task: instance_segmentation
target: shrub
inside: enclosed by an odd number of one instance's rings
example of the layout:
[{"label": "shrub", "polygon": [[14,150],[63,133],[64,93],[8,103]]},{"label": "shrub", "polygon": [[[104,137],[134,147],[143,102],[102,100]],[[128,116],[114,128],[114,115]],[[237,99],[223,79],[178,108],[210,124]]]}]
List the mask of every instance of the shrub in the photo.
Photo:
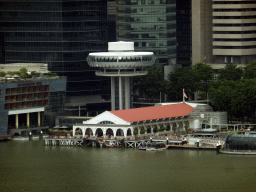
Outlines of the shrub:
[{"label": "shrub", "polygon": [[48,73],[44,73],[45,76],[54,77],[52,76],[57,76],[57,73],[49,72]]},{"label": "shrub", "polygon": [[144,129],[143,129],[139,132],[142,134],[143,134],[147,131]]},{"label": "shrub", "polygon": [[167,128],[165,127],[161,127],[160,130],[161,131],[167,130]]},{"label": "shrub", "polygon": [[0,71],[0,77],[5,77],[6,73],[2,71],[1,73]]}]

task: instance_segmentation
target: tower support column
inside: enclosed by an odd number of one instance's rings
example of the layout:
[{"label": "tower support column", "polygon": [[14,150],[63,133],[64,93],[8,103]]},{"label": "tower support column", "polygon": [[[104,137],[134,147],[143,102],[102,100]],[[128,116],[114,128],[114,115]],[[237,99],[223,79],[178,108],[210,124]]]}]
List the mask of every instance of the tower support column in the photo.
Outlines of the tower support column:
[{"label": "tower support column", "polygon": [[122,78],[123,77],[119,76],[119,110],[122,110],[123,108],[123,101],[122,86]]},{"label": "tower support column", "polygon": [[125,81],[125,109],[130,109],[130,78],[128,77],[124,77]]},{"label": "tower support column", "polygon": [[111,77],[111,110],[114,111],[115,109],[115,77]]}]

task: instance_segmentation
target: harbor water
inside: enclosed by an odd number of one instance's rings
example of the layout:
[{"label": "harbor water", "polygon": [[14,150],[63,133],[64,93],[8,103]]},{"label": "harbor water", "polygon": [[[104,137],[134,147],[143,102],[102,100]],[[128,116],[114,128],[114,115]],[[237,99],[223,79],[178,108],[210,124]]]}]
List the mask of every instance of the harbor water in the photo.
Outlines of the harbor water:
[{"label": "harbor water", "polygon": [[254,191],[256,187],[256,164],[255,162],[256,156],[244,155],[229,155],[219,154],[215,151],[199,150],[185,150],[175,149],[160,151],[141,151],[137,149],[127,148],[91,148],[71,146],[45,146],[42,140],[34,141],[9,141],[0,143],[0,191],[91,191],[95,191],[146,192],[155,191],[160,192],[175,191],[189,191],[200,192],[210,191],[214,192],[219,191],[231,192]]}]

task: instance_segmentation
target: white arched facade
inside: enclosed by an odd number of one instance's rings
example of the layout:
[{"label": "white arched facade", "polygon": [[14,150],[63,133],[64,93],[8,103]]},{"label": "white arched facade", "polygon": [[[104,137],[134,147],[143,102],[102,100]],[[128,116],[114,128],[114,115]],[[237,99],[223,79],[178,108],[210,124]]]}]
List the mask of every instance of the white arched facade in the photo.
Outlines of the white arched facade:
[{"label": "white arched facade", "polygon": [[[83,124],[77,124],[73,126],[73,135],[75,135],[75,130],[79,127],[82,131],[82,136],[84,137],[89,134],[92,136],[101,136],[105,137],[110,135],[114,137],[118,136],[117,132],[120,128],[119,136],[126,137],[129,135],[134,136],[134,130],[138,130],[138,135],[143,134],[154,133],[157,129],[161,129],[163,127],[167,128],[167,130],[171,132],[180,131],[184,131],[189,129],[196,130],[200,130],[203,122],[207,121],[210,126],[214,123],[218,123],[218,119],[222,118],[224,114],[216,112],[193,112],[194,107],[190,106],[190,108],[187,107],[185,111],[182,114],[184,115],[177,116],[176,113],[172,113],[173,117],[166,117],[169,111],[161,116],[158,115],[158,119],[153,116],[144,116],[145,120],[139,121],[138,115],[142,113],[137,109],[127,109],[128,111],[124,110],[112,111],[113,112],[106,111],[95,117],[87,121],[84,121]],[[158,105],[156,108],[152,107],[143,109],[143,112],[146,113],[150,110],[149,114],[157,114],[157,109],[160,114],[161,110]],[[176,111],[178,106],[184,109],[187,104],[183,103],[178,104],[174,104],[169,106],[176,106]],[[129,115],[138,114],[137,116],[135,115],[128,119]],[[100,132],[100,135],[96,134]],[[96,133],[97,129],[99,131]],[[91,130],[90,132],[87,130]],[[175,111],[175,109],[172,110]]]},{"label": "white arched facade", "polygon": [[92,131],[92,135],[90,136],[96,136],[96,131],[97,129],[101,129],[103,133],[104,138],[106,135],[107,137],[107,131],[108,129],[112,130],[113,134],[112,136],[116,137],[117,135],[118,128],[119,130],[120,128],[123,132],[123,136],[126,137],[127,137],[127,133],[130,128],[131,133],[133,133],[133,128],[132,126],[124,127],[120,126],[116,126],[114,127],[110,125],[108,126],[99,126],[98,124],[96,125],[87,125],[83,126],[79,125],[76,126],[75,124],[73,127],[73,135],[75,135],[75,131],[78,127],[79,128],[82,130],[82,136],[85,137],[86,135],[86,131],[87,129],[91,129]]}]

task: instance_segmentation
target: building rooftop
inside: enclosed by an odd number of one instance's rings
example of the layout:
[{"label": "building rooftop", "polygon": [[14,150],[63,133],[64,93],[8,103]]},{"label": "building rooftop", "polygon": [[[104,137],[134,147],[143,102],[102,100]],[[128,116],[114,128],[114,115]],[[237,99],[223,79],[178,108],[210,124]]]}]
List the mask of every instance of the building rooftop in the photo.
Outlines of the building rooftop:
[{"label": "building rooftop", "polygon": [[143,56],[154,55],[154,53],[152,52],[99,52],[95,53],[91,53],[88,55],[93,56],[103,56],[101,57],[108,56],[117,56],[115,57],[122,56]]},{"label": "building rooftop", "polygon": [[178,103],[174,104],[158,106],[148,107],[130,109],[111,111],[110,112],[116,116],[128,122],[144,121],[148,120],[159,119],[176,117],[189,116],[189,113],[193,111],[193,107],[185,103]]},{"label": "building rooftop", "polygon": [[54,76],[52,77],[36,77],[21,79],[22,78],[17,78],[9,77],[11,78],[0,77],[0,84],[15,83],[29,82],[42,81],[49,80],[60,79],[64,79],[67,77],[63,76]]}]

